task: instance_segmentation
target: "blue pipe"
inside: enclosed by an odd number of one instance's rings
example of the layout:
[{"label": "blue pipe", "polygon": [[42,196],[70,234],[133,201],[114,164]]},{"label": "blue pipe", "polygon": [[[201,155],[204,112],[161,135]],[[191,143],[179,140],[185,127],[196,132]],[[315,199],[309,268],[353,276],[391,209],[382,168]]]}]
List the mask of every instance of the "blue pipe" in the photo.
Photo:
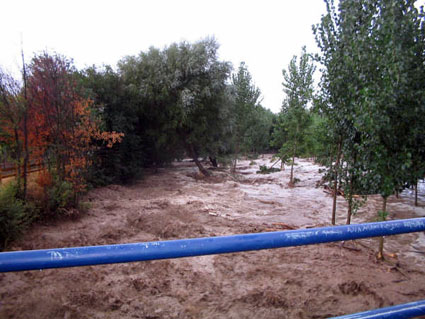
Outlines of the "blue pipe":
[{"label": "blue pipe", "polygon": [[332,319],[386,319],[395,318],[400,319],[413,318],[418,316],[425,315],[425,300],[414,302],[389,307],[372,310],[343,316],[335,317]]},{"label": "blue pipe", "polygon": [[0,253],[0,272],[6,272],[92,265],[131,262],[216,254],[285,247],[306,245],[371,237],[383,236],[422,231],[425,231],[425,218],[392,221],[350,225],[297,230],[247,234],[227,236],[188,239],[113,245],[79,247],[10,252]]}]

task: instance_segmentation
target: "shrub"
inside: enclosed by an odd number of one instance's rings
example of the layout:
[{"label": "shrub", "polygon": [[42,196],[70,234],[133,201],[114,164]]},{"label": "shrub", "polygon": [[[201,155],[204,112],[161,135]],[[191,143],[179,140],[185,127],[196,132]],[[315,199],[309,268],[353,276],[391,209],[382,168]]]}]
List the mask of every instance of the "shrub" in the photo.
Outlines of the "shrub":
[{"label": "shrub", "polygon": [[70,182],[61,180],[59,178],[55,177],[52,184],[47,191],[47,213],[57,213],[62,214],[67,213],[68,209],[75,207],[76,203],[74,193],[73,186]]},{"label": "shrub", "polygon": [[34,199],[37,204],[42,210],[42,217],[51,217],[63,214],[68,214],[69,210],[77,205],[75,191],[71,182],[65,180],[61,180],[54,172],[42,171],[39,175],[36,181],[39,189]]},{"label": "shrub", "polygon": [[281,169],[271,167],[269,168],[265,165],[260,165],[260,170],[255,173],[260,174],[268,174],[276,172],[279,172],[280,170]]},{"label": "shrub", "polygon": [[219,155],[221,156],[217,156],[217,160],[219,164],[222,168],[226,168],[230,166],[231,166],[232,160],[232,156],[228,155]]},{"label": "shrub", "polygon": [[18,198],[18,190],[16,182],[11,182],[0,187],[0,249],[3,250],[11,240],[15,239],[19,235],[26,229],[37,216],[37,211],[34,205],[26,203]]}]

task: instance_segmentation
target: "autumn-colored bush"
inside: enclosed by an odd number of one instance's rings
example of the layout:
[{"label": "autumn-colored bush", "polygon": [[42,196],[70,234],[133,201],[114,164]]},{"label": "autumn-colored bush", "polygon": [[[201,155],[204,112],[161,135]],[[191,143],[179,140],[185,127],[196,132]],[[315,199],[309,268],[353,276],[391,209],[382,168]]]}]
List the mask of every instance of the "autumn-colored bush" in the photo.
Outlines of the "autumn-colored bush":
[{"label": "autumn-colored bush", "polygon": [[47,171],[47,169],[39,172],[34,184],[31,188],[30,197],[28,200],[33,201],[36,206],[40,208],[40,218],[50,218],[62,215],[68,215],[77,205],[74,186],[71,182],[60,178],[57,173]]},{"label": "autumn-colored bush", "polygon": [[51,186],[53,182],[51,174],[46,170],[41,170],[43,171],[40,171],[35,181],[38,186],[43,189]]}]

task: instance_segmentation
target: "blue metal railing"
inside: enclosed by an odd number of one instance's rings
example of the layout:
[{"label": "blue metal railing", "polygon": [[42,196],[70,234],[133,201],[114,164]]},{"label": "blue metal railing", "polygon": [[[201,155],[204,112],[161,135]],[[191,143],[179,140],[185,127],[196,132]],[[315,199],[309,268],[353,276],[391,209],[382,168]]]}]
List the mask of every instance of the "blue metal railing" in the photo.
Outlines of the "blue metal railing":
[{"label": "blue metal railing", "polygon": [[[227,253],[315,244],[372,237],[376,237],[423,231],[425,231],[425,218],[417,218],[391,221],[307,229],[226,236],[175,240],[113,245],[79,247],[10,252],[0,253],[0,272],[5,272],[69,267],[131,262],[196,256]],[[379,316],[363,318],[388,318]]]},{"label": "blue metal railing", "polygon": [[224,236],[139,243],[114,245],[78,247],[9,252],[0,253],[0,272],[4,272],[80,266],[164,259],[227,253],[315,244],[346,240],[392,235],[421,231],[425,231],[425,218],[418,218],[392,221],[308,229]]},{"label": "blue metal railing", "polygon": [[368,311],[342,316],[334,317],[334,319],[389,319],[395,318],[400,319],[411,318],[425,315],[425,300],[414,302],[405,304],[388,307]]}]

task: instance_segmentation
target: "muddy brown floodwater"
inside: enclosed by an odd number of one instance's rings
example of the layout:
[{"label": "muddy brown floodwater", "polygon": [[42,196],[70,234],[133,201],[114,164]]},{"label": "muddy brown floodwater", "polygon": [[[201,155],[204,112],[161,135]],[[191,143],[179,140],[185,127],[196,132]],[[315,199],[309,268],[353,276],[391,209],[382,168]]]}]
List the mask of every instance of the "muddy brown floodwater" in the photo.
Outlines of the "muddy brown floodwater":
[{"label": "muddy brown floodwater", "polygon": [[[387,260],[381,263],[376,260],[377,239],[367,239],[342,243],[333,243],[308,246],[157,261],[20,272],[0,274],[0,318],[323,318],[425,299],[425,237],[423,233],[386,237]],[[113,185],[91,191],[84,200],[91,202],[89,211],[76,220],[65,220],[35,226],[19,241],[14,243],[10,250],[22,250],[91,245],[98,245],[212,236],[325,226],[329,225],[332,199],[321,187],[315,188],[321,177],[318,166],[307,160],[298,160],[294,174],[300,180],[293,189],[288,187],[289,169],[264,176],[255,173],[263,163],[270,166],[270,156],[264,156],[254,161],[239,162],[238,176],[233,177],[225,170],[213,170],[213,177],[201,179],[193,163],[181,162],[160,170],[157,174],[147,174],[144,179],[130,186]],[[398,199],[391,197],[388,205],[389,219],[409,218],[425,216],[424,198],[420,198],[420,207],[413,207],[413,195],[407,190]],[[380,196],[370,196],[367,203],[353,219],[353,223],[373,221],[381,204]],[[343,198],[338,198],[338,225],[345,222],[346,205]]]}]

